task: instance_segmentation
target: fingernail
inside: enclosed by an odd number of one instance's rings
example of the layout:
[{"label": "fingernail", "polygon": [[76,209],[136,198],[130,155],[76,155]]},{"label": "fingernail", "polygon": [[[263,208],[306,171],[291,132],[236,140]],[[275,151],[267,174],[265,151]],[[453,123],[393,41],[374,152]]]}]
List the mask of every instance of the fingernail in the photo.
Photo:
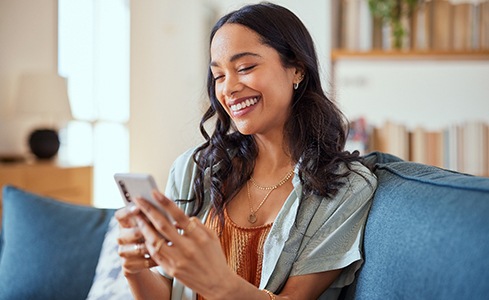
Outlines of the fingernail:
[{"label": "fingernail", "polygon": [[129,211],[132,213],[139,212],[139,208],[135,205],[133,204],[129,207]]}]

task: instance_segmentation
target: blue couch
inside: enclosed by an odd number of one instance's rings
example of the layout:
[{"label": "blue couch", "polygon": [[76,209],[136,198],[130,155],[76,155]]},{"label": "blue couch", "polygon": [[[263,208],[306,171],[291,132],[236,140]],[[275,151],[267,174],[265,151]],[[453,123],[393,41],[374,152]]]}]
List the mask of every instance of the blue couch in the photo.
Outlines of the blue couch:
[{"label": "blue couch", "polygon": [[[341,299],[485,299],[489,297],[489,187],[489,178],[471,176],[405,161],[391,155],[377,152],[364,157],[365,164],[373,170],[380,181],[366,225],[364,241],[365,263],[359,271],[355,282],[343,290]],[[75,206],[27,193],[11,186],[3,189],[4,212],[2,234],[0,241],[0,299],[85,299],[90,291],[105,233],[115,210]]]},{"label": "blue couch", "polygon": [[355,282],[343,291],[344,299],[489,299],[489,178],[476,177],[411,162],[406,162],[391,155],[376,152],[366,156],[365,162],[375,173],[379,181],[365,229],[364,242],[365,263],[359,271]]}]

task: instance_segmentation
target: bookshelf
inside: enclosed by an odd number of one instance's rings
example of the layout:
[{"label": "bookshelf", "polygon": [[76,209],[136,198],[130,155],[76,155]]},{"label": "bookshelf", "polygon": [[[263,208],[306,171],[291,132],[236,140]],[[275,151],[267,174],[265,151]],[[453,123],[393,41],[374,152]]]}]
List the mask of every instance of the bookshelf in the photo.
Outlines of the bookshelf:
[{"label": "bookshelf", "polygon": [[429,129],[419,126],[410,129],[404,124],[388,120],[377,126],[371,126],[363,119],[353,120],[349,140],[354,148],[362,150],[366,153],[373,151],[386,152],[397,156],[405,160],[426,164],[455,171],[481,176],[489,177],[489,123],[477,121],[470,121],[454,124],[437,130]]},{"label": "bookshelf", "polygon": [[392,48],[389,24],[380,22],[369,13],[368,0],[332,0],[331,18],[332,22],[331,80],[333,87],[332,95],[349,119],[363,124],[365,132],[353,134],[358,140],[350,140],[350,144],[366,152],[377,150],[394,154],[404,159],[471,174],[489,176],[489,105],[487,101],[489,90],[483,78],[489,78],[489,0],[460,4],[442,0],[421,1],[412,18],[404,17],[403,23],[411,34],[404,38],[404,46],[400,49]]},{"label": "bookshelf", "polygon": [[[400,42],[394,42],[395,38],[394,22],[392,17],[380,16],[372,12],[369,3],[383,1],[367,0],[332,0],[331,8],[332,48],[335,49],[336,55],[343,55],[347,52],[349,56],[356,54],[362,55],[372,53],[377,56],[384,52],[388,55],[396,55],[400,52],[410,57],[419,54],[423,57],[428,57],[433,55],[452,56],[478,56],[486,54],[489,49],[489,0],[466,0],[462,1],[448,0],[418,0],[416,5],[411,11],[406,3],[412,1],[402,0],[392,1],[388,3],[403,3],[401,7],[402,12],[397,20],[401,23],[403,34]],[[388,7],[384,0],[381,6]]]}]

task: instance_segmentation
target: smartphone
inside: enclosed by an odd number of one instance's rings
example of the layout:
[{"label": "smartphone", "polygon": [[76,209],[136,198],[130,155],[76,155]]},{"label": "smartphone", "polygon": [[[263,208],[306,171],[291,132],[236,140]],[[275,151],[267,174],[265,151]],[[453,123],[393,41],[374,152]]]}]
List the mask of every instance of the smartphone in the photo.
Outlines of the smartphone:
[{"label": "smartphone", "polygon": [[157,186],[155,181],[152,175],[148,174],[136,173],[114,173],[114,178],[121,194],[126,205],[128,205],[134,201],[134,199],[138,197],[143,198],[149,201],[173,224],[174,220],[172,216],[153,198],[152,193],[153,190],[157,190]]}]

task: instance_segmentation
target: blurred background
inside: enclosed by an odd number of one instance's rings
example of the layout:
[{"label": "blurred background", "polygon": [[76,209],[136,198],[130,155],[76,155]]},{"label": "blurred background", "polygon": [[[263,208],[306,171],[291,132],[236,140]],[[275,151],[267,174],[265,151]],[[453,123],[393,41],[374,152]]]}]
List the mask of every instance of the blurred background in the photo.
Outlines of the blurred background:
[{"label": "blurred background", "polygon": [[[143,0],[139,1],[121,0],[0,0],[0,159],[0,183],[16,183],[50,195],[81,200],[72,201],[102,207],[120,207],[122,203],[112,176],[116,172],[145,172],[153,174],[159,186],[163,190],[172,161],[181,153],[201,141],[198,125],[201,115],[207,104],[205,86],[208,58],[208,35],[211,27],[220,16],[245,4],[258,1],[216,0]],[[273,2],[284,5],[300,17],[312,34],[319,57],[325,91],[336,101],[354,125],[348,146],[364,153],[374,150],[387,151],[407,159],[488,176],[489,120],[489,6],[486,1],[419,1],[412,7],[410,1],[399,1],[403,11],[397,19],[376,8],[377,1],[357,0],[282,0]],[[53,157],[42,159],[33,154],[33,132],[44,128],[54,131],[59,135],[59,148]],[[71,110],[60,109],[68,101]],[[399,35],[399,23],[405,31]]]}]

